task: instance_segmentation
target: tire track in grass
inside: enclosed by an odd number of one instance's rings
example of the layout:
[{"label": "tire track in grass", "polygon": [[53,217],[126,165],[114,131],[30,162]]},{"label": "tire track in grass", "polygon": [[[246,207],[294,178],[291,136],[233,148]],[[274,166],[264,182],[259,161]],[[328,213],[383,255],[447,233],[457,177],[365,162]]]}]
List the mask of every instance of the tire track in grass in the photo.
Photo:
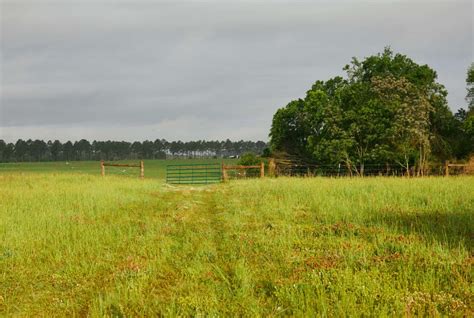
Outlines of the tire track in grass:
[{"label": "tire track in grass", "polygon": [[[252,281],[245,259],[241,254],[241,248],[233,238],[236,227],[234,223],[234,218],[221,209],[219,202],[230,195],[224,185],[219,185],[203,189],[184,188],[181,192],[176,188],[179,198],[175,196],[170,197],[175,207],[187,207],[184,212],[187,216],[179,227],[172,235],[179,247],[179,252],[174,260],[175,268],[184,279],[176,284],[173,289],[174,300],[177,304],[177,314],[192,315],[214,315],[253,315],[258,314],[258,307],[253,295]],[[175,266],[180,263],[180,267]]]},{"label": "tire track in grass", "polygon": [[237,237],[241,230],[239,224],[241,215],[234,216],[228,211],[223,210],[221,200],[227,200],[233,196],[229,188],[223,184],[212,191],[206,199],[206,213],[209,218],[213,236],[212,240],[215,246],[217,255],[216,261],[213,266],[226,288],[226,293],[222,293],[222,297],[221,302],[227,303],[223,311],[229,314],[248,315],[254,316],[262,314],[257,298],[255,294],[254,278],[249,266],[249,262],[242,250],[246,247],[241,246],[242,242]]},{"label": "tire track in grass", "polygon": [[[217,186],[203,188],[181,187],[165,193],[162,199],[169,201],[165,221],[170,223],[171,229],[168,237],[173,241],[173,257],[167,260],[168,268],[173,270],[178,278],[167,292],[172,298],[167,300],[168,304],[172,303],[174,308],[173,312],[178,315],[187,315],[218,314],[226,311],[229,306],[221,306],[225,301],[226,305],[232,302],[229,298],[233,296],[232,283],[232,267],[228,260],[226,250],[230,247],[226,246],[227,239],[226,230],[228,226],[216,208],[215,199],[216,191],[221,191]],[[232,314],[232,309],[227,312]]]}]

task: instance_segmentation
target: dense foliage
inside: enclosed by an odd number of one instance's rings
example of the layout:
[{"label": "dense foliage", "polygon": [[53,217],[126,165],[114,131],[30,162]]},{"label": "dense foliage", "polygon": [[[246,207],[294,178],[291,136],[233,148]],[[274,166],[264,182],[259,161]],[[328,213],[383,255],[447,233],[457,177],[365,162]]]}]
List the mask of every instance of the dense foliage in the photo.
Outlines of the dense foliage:
[{"label": "dense foliage", "polygon": [[436,161],[440,162],[453,157],[460,158],[466,157],[473,149],[472,137],[473,109],[473,92],[474,72],[471,66],[468,77],[469,92],[468,97],[470,105],[469,112],[462,109],[454,116],[448,107],[446,89],[436,81],[437,73],[427,65],[419,65],[405,55],[393,53],[388,47],[383,53],[366,58],[362,61],[355,58],[344,69],[347,73],[347,78],[337,77],[324,81],[317,81],[307,93],[305,98],[292,101],[285,107],[278,110],[274,116],[270,133],[272,150],[276,153],[305,158],[309,161],[327,164],[344,164],[350,169],[363,174],[365,164],[384,163],[398,164],[406,168],[416,166],[419,173],[423,173],[428,161]]},{"label": "dense foliage", "polygon": [[133,143],[122,141],[94,141],[91,143],[84,139],[74,142],[68,141],[63,144],[58,140],[46,142],[42,140],[26,140],[19,139],[15,144],[11,143],[6,143],[0,139],[0,162],[43,161],[80,160],[98,160],[149,159],[184,158],[203,158],[240,156],[242,153],[251,152],[258,154],[262,153],[267,146],[265,142],[261,141],[237,141],[233,142],[228,139],[225,141],[193,141],[187,142],[177,141],[169,142],[163,139],[158,139],[154,141],[133,142]]}]

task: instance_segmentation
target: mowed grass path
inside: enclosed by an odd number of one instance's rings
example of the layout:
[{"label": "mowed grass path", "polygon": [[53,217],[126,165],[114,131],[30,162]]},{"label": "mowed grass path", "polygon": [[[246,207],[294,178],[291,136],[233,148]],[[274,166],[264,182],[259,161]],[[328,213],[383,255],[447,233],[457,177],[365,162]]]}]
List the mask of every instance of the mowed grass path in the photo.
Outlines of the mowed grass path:
[{"label": "mowed grass path", "polygon": [[153,180],[66,174],[2,174],[0,178],[0,315],[13,316],[189,316],[193,315],[248,316],[383,316],[438,315],[473,316],[474,181],[473,177],[408,179],[385,178],[343,179],[274,179],[235,181],[221,185],[197,187],[172,187]]}]

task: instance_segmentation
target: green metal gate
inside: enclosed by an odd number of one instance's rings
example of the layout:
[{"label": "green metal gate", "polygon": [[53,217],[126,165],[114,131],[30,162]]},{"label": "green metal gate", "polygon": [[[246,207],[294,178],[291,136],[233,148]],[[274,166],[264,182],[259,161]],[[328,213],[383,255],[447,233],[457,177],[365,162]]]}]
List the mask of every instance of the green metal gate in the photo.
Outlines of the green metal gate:
[{"label": "green metal gate", "polygon": [[218,183],[222,181],[222,164],[180,164],[178,165],[168,165],[167,168],[166,178],[166,182],[170,184],[207,184]]}]

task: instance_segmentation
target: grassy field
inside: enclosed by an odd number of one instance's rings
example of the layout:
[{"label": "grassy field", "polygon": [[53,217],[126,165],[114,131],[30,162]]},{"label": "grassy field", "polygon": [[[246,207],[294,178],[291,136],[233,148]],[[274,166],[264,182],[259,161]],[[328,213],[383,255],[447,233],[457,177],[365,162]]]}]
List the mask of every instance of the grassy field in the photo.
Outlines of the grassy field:
[{"label": "grassy field", "polygon": [[0,315],[5,316],[187,316],[194,315],[245,316],[435,316],[440,315],[473,316],[474,177],[408,179],[386,178],[342,179],[291,179],[287,178],[235,181],[220,185],[196,187],[173,187],[151,179],[141,180],[116,176],[101,178],[94,167],[94,174],[0,173]]}]

